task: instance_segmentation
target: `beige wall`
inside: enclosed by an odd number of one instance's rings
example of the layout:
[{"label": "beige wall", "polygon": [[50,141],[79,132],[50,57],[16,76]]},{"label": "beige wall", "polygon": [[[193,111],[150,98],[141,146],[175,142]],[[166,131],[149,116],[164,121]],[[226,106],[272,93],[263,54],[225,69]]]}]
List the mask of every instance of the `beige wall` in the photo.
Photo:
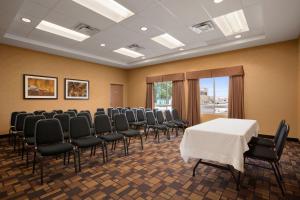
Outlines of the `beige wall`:
[{"label": "beige wall", "polygon": [[[0,45],[0,78],[1,82],[0,87],[1,96],[0,103],[1,107],[0,112],[0,134],[8,133],[10,114],[13,111],[23,110],[31,112],[35,110],[42,109],[48,110],[59,109],[65,110],[71,108],[75,108],[79,110],[88,109],[94,112],[97,107],[108,107],[110,103],[110,83],[124,84],[124,105],[127,105],[127,71],[119,69],[67,58],[14,47],[4,45]],[[31,74],[49,76],[54,76],[58,77],[58,100],[23,100],[23,74]],[[64,78],[69,78],[86,80],[90,81],[90,100],[64,100]]]},{"label": "beige wall", "polygon": [[266,134],[270,134],[275,131],[280,120],[284,118],[291,124],[291,137],[297,137],[297,83],[297,73],[298,57],[297,52],[298,44],[297,40],[285,42],[262,46],[240,50],[218,54],[183,60],[179,61],[160,64],[147,67],[130,70],[128,77],[128,105],[132,107],[145,105],[145,94],[146,89],[145,78],[146,76],[166,74],[214,68],[243,65],[245,73],[245,108],[246,118],[254,119],[258,120],[262,132]]},{"label": "beige wall", "polygon": [[299,35],[298,42],[298,92],[297,90],[298,96],[298,112],[297,110],[298,116],[298,137],[300,140],[300,37]]}]

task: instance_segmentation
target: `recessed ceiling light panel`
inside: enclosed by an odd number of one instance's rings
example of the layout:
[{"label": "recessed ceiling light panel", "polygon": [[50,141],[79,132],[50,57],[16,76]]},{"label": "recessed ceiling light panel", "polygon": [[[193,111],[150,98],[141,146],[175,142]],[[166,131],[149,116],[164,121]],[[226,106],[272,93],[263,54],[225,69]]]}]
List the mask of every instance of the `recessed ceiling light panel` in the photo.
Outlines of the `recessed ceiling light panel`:
[{"label": "recessed ceiling light panel", "polygon": [[106,45],[107,44],[103,43],[99,45],[102,47],[105,47]]},{"label": "recessed ceiling light panel", "polygon": [[147,31],[149,29],[146,27],[141,27],[140,29],[143,31]]},{"label": "recessed ceiling light panel", "polygon": [[82,6],[87,8],[111,20],[117,23],[133,15],[134,15],[134,13],[125,7],[114,0],[71,0],[81,5]]},{"label": "recessed ceiling light panel", "polygon": [[244,13],[242,9],[240,9],[240,10],[229,13],[225,15],[220,16],[213,19],[213,20],[220,29],[225,36],[229,36],[240,33],[244,32],[249,31],[249,28]]},{"label": "recessed ceiling light panel", "polygon": [[24,18],[21,18],[22,21],[28,23],[32,22],[31,21],[30,19],[26,18],[22,17]]},{"label": "recessed ceiling light panel", "polygon": [[238,35],[233,36],[237,39],[241,38],[242,37],[240,34]]},{"label": "recessed ceiling light panel", "polygon": [[178,48],[186,45],[184,44],[180,41],[175,38],[169,34],[167,33],[163,33],[165,34],[162,34],[158,36],[152,38],[150,38],[154,41],[170,49],[173,49]]},{"label": "recessed ceiling light panel", "polygon": [[75,40],[80,42],[90,37],[90,36],[83,34],[67,28],[63,27],[47,21],[43,20],[35,27],[38,29],[44,31],[61,36],[67,38]]},{"label": "recessed ceiling light panel", "polygon": [[131,49],[124,48],[120,48],[116,50],[114,50],[114,52],[127,56],[134,58],[143,57],[144,55],[138,52],[130,50]]},{"label": "recessed ceiling light panel", "polygon": [[223,0],[214,0],[214,3],[218,4],[219,3],[223,2]]}]

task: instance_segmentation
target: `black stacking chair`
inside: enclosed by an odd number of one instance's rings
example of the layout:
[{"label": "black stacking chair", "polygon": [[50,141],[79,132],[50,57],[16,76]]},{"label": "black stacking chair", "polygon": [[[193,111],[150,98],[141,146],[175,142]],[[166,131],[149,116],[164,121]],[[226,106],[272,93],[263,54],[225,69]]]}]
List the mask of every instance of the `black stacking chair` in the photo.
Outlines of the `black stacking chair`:
[{"label": "black stacking chair", "polygon": [[119,107],[115,108],[119,110],[119,112],[120,114],[123,108],[121,107]]},{"label": "black stacking chair", "polygon": [[105,111],[97,111],[94,115],[94,116],[101,115],[105,115]]},{"label": "black stacking chair", "polygon": [[[171,140],[170,139],[170,134],[169,129],[172,128],[172,124],[171,126],[168,126],[168,124],[165,120],[163,113],[161,110],[157,110],[156,113],[157,124],[166,126],[168,128],[167,133],[167,139]],[[176,133],[176,135],[178,131],[177,129],[179,128],[175,127]]]},{"label": "black stacking chair", "polygon": [[22,160],[23,158],[24,152],[26,152],[26,167],[28,167],[28,155],[30,151],[30,150],[34,151],[35,140],[34,136],[36,123],[40,120],[44,119],[46,118],[42,115],[28,115],[30,116],[26,116],[24,122],[23,138],[22,149]]},{"label": "black stacking chair", "polygon": [[82,110],[78,113],[84,112],[88,112],[91,116],[91,112],[88,110]]},{"label": "black stacking chair", "polygon": [[70,115],[68,116],[71,118],[75,117],[78,115],[73,111],[67,111],[63,113]]},{"label": "black stacking chair", "polygon": [[96,112],[101,112],[99,111],[104,112],[105,112],[105,109],[103,108],[97,108]]},{"label": "black stacking chair", "polygon": [[160,141],[159,137],[160,139],[159,132],[160,130],[164,132],[164,134],[167,134],[167,138],[170,139],[169,130],[169,129],[166,125],[162,124],[158,124],[156,121],[153,111],[147,111],[146,114],[147,123],[146,132],[146,140],[150,129],[154,129],[153,130],[155,134],[155,140],[157,137],[158,144]]},{"label": "black stacking chair", "polygon": [[9,139],[9,144],[11,144],[13,135],[12,136],[12,132],[16,131],[15,130],[15,124],[17,115],[21,113],[27,113],[24,111],[18,111],[16,112],[12,112],[11,115],[10,123],[9,136],[8,141]]},{"label": "black stacking chair", "polygon": [[51,119],[55,117],[53,116],[57,114],[54,112],[43,112],[42,115],[47,119]]},{"label": "black stacking chair", "polygon": [[111,118],[114,123],[114,119],[115,115],[120,114],[120,113],[119,109],[112,109],[111,112]]},{"label": "black stacking chair", "polygon": [[[65,143],[64,140],[62,129],[60,123],[58,119],[42,119],[44,120],[40,120],[36,123],[35,136],[35,148],[33,166],[33,174],[35,170],[36,156],[38,159],[40,164],[41,178],[41,184],[43,184],[43,173],[44,157],[53,156],[57,156],[61,154],[64,154],[64,165],[67,152],[68,153],[73,152],[74,156],[74,165],[75,171],[77,174],[76,160],[75,151],[71,143]],[[47,162],[47,167],[49,167],[49,165]]]},{"label": "black stacking chair", "polygon": [[77,109],[69,109],[66,111],[72,111],[76,113],[76,116],[78,112]]},{"label": "black stacking chair", "polygon": [[[250,146],[250,149],[246,152],[244,153],[245,163],[246,164],[252,165],[263,168],[273,170],[274,173],[278,184],[281,190],[283,195],[285,195],[284,187],[283,184],[282,180],[283,180],[279,167],[279,162],[284,149],[285,144],[289,131],[289,126],[288,124],[284,124],[281,128],[279,134],[277,142],[275,145],[275,148],[265,147],[267,146],[256,145]],[[252,163],[247,163],[246,160],[248,158],[256,160],[264,161],[270,164],[272,168],[269,168]]]},{"label": "black stacking chair", "polygon": [[[130,139],[133,137],[140,137],[142,151],[143,149],[143,141],[142,134],[137,130],[129,129],[129,125],[125,114],[118,114],[116,115],[115,116],[115,128],[117,133],[121,134],[126,137],[127,155],[129,152],[129,148],[128,148],[130,144]],[[128,140],[129,138],[129,142]]]},{"label": "black stacking chair", "polygon": [[78,161],[79,171],[81,171],[80,154],[80,150],[86,148],[91,148],[91,157],[94,150],[95,153],[95,149],[97,145],[101,145],[102,149],[103,161],[104,164],[105,162],[105,144],[103,140],[92,135],[90,131],[90,128],[89,123],[86,117],[82,116],[78,116],[70,119],[70,134],[71,142],[76,148],[76,149],[78,156]]},{"label": "black stacking chair", "polygon": [[79,116],[83,116],[87,118],[91,133],[94,135],[95,134],[94,127],[92,120],[91,114],[88,112],[80,112],[76,115],[79,117]]},{"label": "black stacking chair", "polygon": [[176,136],[178,136],[178,133],[179,125],[174,122],[170,111],[169,110],[165,110],[165,117],[166,121],[163,123],[165,124],[170,128],[172,128],[172,133],[173,131],[174,128],[176,132]]},{"label": "black stacking chair", "polygon": [[34,111],[33,114],[36,115],[41,115],[45,112],[47,111],[44,110],[36,110],[38,111]]},{"label": "black stacking chair", "polygon": [[63,110],[53,110],[53,112],[55,112],[57,114],[63,114]]},{"label": "black stacking chair", "polygon": [[137,108],[133,108],[129,110],[132,110],[135,116],[136,119],[137,117]]},{"label": "black stacking chair", "polygon": [[[104,115],[99,115],[95,116],[95,130],[96,136],[102,139],[107,143],[112,143],[112,147],[111,150],[115,150],[117,142],[123,140],[124,148],[124,152],[126,156],[126,144],[125,137],[122,135],[113,131],[110,120],[108,116],[109,115],[102,114]],[[106,158],[108,161],[108,156],[107,149],[106,147]]]},{"label": "black stacking chair", "polygon": [[64,113],[65,114],[57,114],[53,117],[59,120],[63,131],[64,139],[68,141],[70,137],[69,133],[70,123],[70,116],[68,114]]},{"label": "black stacking chair", "polygon": [[174,122],[178,125],[178,126],[183,128],[183,132],[184,130],[184,129],[188,127],[189,122],[186,120],[181,119],[179,115],[177,110],[176,109],[172,109],[172,114]]},{"label": "black stacking chair", "polygon": [[111,107],[109,108],[107,108],[107,115],[108,115],[111,120],[112,118],[112,109],[114,108]]},{"label": "black stacking chair", "polygon": [[170,110],[165,110],[166,121],[170,123],[172,123],[176,125],[177,127],[182,129],[183,131],[184,133],[184,131],[187,126],[187,125],[180,121],[178,121],[174,120],[174,119],[172,115]]},{"label": "black stacking chair", "polygon": [[279,124],[278,128],[274,137],[274,140],[261,137],[252,137],[249,143],[248,142],[249,146],[254,145],[258,145],[270,147],[275,147],[276,144],[279,138],[280,131],[283,125],[284,127],[285,123],[285,120],[281,120]]},{"label": "black stacking chair", "polygon": [[17,144],[18,146],[18,152],[19,154],[20,146],[20,142],[23,137],[23,131],[25,118],[28,116],[32,116],[34,114],[30,113],[19,113],[18,115],[17,113],[15,124],[15,129],[16,130],[12,131],[13,140],[14,152],[16,149]]},{"label": "black stacking chair", "polygon": [[143,122],[139,122],[137,121],[133,111],[131,110],[126,110],[125,114],[128,122],[130,126],[132,126],[136,129],[137,129],[142,126],[144,126],[145,123]]},{"label": "black stacking chair", "polygon": [[149,111],[153,111],[152,110],[151,108],[147,108],[146,107],[145,112]]}]

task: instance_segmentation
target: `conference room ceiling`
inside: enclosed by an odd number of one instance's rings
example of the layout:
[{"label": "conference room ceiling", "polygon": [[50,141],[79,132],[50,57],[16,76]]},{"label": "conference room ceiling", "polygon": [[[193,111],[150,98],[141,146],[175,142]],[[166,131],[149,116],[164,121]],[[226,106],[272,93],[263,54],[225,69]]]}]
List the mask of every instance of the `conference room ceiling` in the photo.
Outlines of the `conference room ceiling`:
[{"label": "conference room ceiling", "polygon": [[[10,0],[0,2],[0,43],[7,44],[54,54],[122,68],[135,68],[160,63],[222,52],[298,38],[300,31],[300,11],[300,0],[224,0],[220,3],[214,3],[214,0],[115,0],[135,14],[117,23],[72,0]],[[44,20],[72,30],[81,23],[97,29],[92,36],[80,42],[40,30],[36,27]],[[225,36],[217,24],[215,18],[238,10],[242,10],[246,19],[249,30],[241,33]],[[154,41],[155,37],[165,33],[169,34],[185,45],[177,48],[168,48]],[[209,20],[213,30],[197,33],[192,30],[192,26]],[[135,58],[120,54],[115,51],[121,48],[129,48],[130,44],[139,55]],[[30,23],[23,22],[22,18],[31,19]],[[147,31],[142,31],[141,27],[147,27]]]}]

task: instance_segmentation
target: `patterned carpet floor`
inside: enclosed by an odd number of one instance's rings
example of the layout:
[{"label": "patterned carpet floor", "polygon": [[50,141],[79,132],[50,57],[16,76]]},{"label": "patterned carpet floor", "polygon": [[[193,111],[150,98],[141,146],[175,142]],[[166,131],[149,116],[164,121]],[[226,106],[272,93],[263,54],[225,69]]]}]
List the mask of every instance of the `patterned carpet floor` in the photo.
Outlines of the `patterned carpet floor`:
[{"label": "patterned carpet floor", "polygon": [[[152,135],[145,143],[143,151],[141,150],[139,140],[134,140],[129,148],[130,156],[124,156],[121,143],[117,145],[117,149],[113,152],[109,151],[109,163],[102,164],[102,155],[99,147],[95,156],[90,157],[90,151],[86,151],[81,155],[82,171],[75,175],[72,157],[69,165],[64,166],[62,158],[50,158],[46,161],[47,165],[44,170],[44,184],[40,185],[39,166],[34,176],[31,167],[26,168],[25,161],[18,156],[7,143],[6,139],[0,140],[0,199],[127,199],[206,199],[284,199],[277,184],[272,171],[246,165],[246,172],[242,177],[242,185],[240,191],[236,191],[235,184],[230,172],[200,164],[195,177],[192,177],[192,169],[196,159],[185,164],[180,156],[179,145],[182,137],[172,137],[169,142],[162,135],[160,143],[154,142]],[[300,199],[300,143],[288,141],[281,162],[284,175],[285,185],[287,192],[285,199]]]}]

